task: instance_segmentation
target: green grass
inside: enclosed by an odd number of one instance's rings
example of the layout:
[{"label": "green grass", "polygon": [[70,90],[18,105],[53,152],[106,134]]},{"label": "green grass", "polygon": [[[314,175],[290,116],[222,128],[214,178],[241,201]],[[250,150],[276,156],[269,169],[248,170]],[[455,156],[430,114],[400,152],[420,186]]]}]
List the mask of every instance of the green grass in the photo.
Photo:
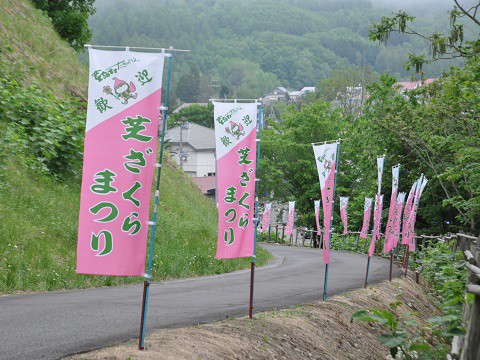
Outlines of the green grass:
[{"label": "green grass", "polygon": [[21,85],[26,86],[34,80],[60,97],[70,94],[86,100],[88,76],[86,66],[77,61],[78,56],[65,41],[61,40],[53,28],[50,19],[40,11],[34,8],[28,0],[0,0],[0,59],[7,60],[17,73],[22,73],[21,77],[16,79]]},{"label": "green grass", "polygon": [[[139,282],[144,279],[136,277],[112,277],[81,275],[75,273],[78,217],[79,205],[79,183],[59,183],[43,175],[38,175],[24,169],[22,165],[9,165],[0,180],[0,292],[7,293],[18,291],[48,291],[58,289],[65,289],[109,286]],[[250,259],[219,260],[215,259],[217,228],[217,218],[215,206],[211,200],[203,197],[191,180],[170,165],[163,168],[158,224],[152,277],[154,281],[169,279],[223,273],[249,267]],[[258,266],[265,264],[272,256],[259,247],[257,261]]]}]

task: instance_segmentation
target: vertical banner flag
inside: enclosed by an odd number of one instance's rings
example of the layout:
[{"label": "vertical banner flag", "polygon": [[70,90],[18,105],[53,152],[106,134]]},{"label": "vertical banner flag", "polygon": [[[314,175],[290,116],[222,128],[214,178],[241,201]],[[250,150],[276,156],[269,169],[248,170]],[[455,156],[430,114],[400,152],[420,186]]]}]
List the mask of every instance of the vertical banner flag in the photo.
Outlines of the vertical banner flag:
[{"label": "vertical banner flag", "polygon": [[160,112],[162,81],[164,58],[171,54],[96,50],[89,48],[89,79],[88,102],[80,208],[77,253],[77,272],[88,274],[128,276],[139,276],[144,273],[149,215],[150,198],[157,148],[158,121]]},{"label": "vertical banner flag", "polygon": [[289,202],[288,216],[285,232],[286,236],[287,235],[293,234],[294,221],[295,213],[295,201],[291,202]]},{"label": "vertical banner flag", "polygon": [[344,229],[343,233],[344,235],[348,233],[348,208],[349,198],[347,197],[340,197],[340,214]]},{"label": "vertical banner flag", "polygon": [[378,184],[378,188],[376,197],[375,201],[373,226],[371,243],[369,249],[369,256],[373,256],[375,245],[376,240],[380,238],[381,228],[381,222],[383,202],[383,197],[381,194],[383,171],[385,156],[380,156],[382,157],[377,157],[377,164]]},{"label": "vertical banner flag", "polygon": [[374,221],[372,235],[372,240],[369,249],[369,256],[373,256],[375,248],[375,243],[378,238],[380,238],[380,232],[381,222],[383,203],[384,196],[383,195],[377,194],[375,203],[374,214]]},{"label": "vertical banner flag", "polygon": [[262,222],[261,232],[264,232],[268,230],[270,225],[270,223],[272,204],[270,203],[265,205],[265,208],[263,213]]},{"label": "vertical banner flag", "polygon": [[317,235],[320,235],[321,231],[320,220],[319,222],[320,212],[320,205],[321,201],[320,200],[316,200],[314,201],[315,213],[315,217],[317,229]]},{"label": "vertical banner flag", "polygon": [[384,252],[388,252],[392,250],[394,246],[393,247],[394,241],[394,229],[395,213],[397,206],[396,202],[398,194],[398,189],[400,168],[400,164],[392,167],[392,192],[390,201],[389,212],[385,233],[385,237]]},{"label": "vertical banner flag", "polygon": [[373,198],[365,198],[364,211],[364,216],[362,228],[359,236],[362,238],[367,239],[369,231],[371,214]]},{"label": "vertical banner flag", "polygon": [[408,219],[412,209],[416,190],[418,184],[418,180],[413,183],[413,184],[409,193],[405,206],[402,219],[402,239],[401,244],[403,245],[407,245],[409,244],[409,240],[407,237],[407,225]]},{"label": "vertical banner flag", "polygon": [[254,216],[256,153],[257,103],[214,102],[215,135],[216,141],[216,155],[218,206],[218,237],[216,257],[221,258],[251,257],[254,252]]},{"label": "vertical banner flag", "polygon": [[422,174],[422,175],[418,181],[418,184],[415,197],[411,211],[409,217],[407,221],[407,231],[406,235],[408,242],[410,252],[415,251],[415,243],[414,239],[415,235],[415,225],[419,204],[420,199],[424,189],[428,181]]},{"label": "vertical banner flag", "polygon": [[337,152],[338,142],[319,145],[312,144],[315,156],[322,198],[324,219],[324,242],[323,257],[325,264],[329,264],[330,260],[329,249],[330,251],[330,245],[331,223],[333,215],[333,201],[335,186],[335,176],[337,165]]},{"label": "vertical banner flag", "polygon": [[394,241],[393,248],[397,247],[400,234],[400,228],[401,224],[402,212],[406,194],[404,192],[400,193],[399,192],[396,202],[395,216],[394,220],[393,229],[393,233]]}]

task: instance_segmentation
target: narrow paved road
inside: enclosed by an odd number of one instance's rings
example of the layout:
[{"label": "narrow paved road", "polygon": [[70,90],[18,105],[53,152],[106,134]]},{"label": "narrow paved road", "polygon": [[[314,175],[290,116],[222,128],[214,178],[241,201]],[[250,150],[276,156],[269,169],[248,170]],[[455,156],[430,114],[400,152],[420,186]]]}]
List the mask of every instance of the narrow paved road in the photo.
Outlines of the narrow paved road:
[{"label": "narrow paved road", "polygon": [[[56,359],[70,354],[106,346],[138,336],[143,284],[109,288],[0,296],[0,359]],[[156,283],[151,284],[147,328],[148,334],[156,329],[210,322],[228,317],[248,315],[249,283],[249,270],[230,274]],[[319,301],[323,293],[324,267],[320,250],[271,245],[264,245],[275,257],[274,261],[265,267],[257,269],[255,283],[255,311],[259,311]],[[328,296],[363,287],[366,262],[366,256],[347,252],[332,252],[329,271]],[[373,284],[388,278],[389,262],[378,258],[372,258],[369,283]]]}]

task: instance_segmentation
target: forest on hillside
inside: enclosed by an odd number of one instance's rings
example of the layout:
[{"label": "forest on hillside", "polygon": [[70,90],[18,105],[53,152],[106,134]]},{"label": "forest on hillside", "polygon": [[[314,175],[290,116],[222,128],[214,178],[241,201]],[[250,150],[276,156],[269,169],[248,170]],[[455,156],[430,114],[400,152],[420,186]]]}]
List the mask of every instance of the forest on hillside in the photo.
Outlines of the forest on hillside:
[{"label": "forest on hillside", "polygon": [[[88,19],[93,35],[91,43],[101,45],[121,45],[186,49],[192,52],[176,54],[173,83],[173,98],[178,98],[183,102],[205,101],[214,96],[245,98],[260,97],[279,86],[283,86],[290,90],[299,90],[306,86],[316,86],[318,81],[327,78],[336,70],[354,66],[371,68],[378,73],[388,72],[400,79],[408,80],[413,74],[402,67],[410,51],[428,55],[429,47],[424,39],[395,34],[391,35],[388,46],[371,41],[368,37],[371,24],[396,9],[390,1],[389,8],[381,7],[378,1],[362,0],[330,0],[321,2],[312,0],[246,0],[240,1],[218,0],[168,0],[164,1],[142,0],[96,0],[96,13]],[[419,30],[428,33],[447,29],[449,24],[448,10],[452,5],[445,1],[416,16],[416,25]],[[451,65],[460,65],[460,60],[433,63],[423,68],[425,77],[438,76]],[[466,38],[470,33],[468,26],[465,30]]]}]

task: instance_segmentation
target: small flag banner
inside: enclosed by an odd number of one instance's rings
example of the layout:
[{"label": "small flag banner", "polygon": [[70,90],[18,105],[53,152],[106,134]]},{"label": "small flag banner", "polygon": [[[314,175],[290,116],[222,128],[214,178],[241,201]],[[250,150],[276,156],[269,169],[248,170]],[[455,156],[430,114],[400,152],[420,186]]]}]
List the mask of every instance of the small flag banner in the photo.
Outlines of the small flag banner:
[{"label": "small flag banner", "polygon": [[385,233],[384,252],[390,252],[394,247],[395,240],[394,231],[395,212],[397,208],[396,199],[397,201],[400,168],[400,164],[392,167],[392,192],[390,201],[389,212]]},{"label": "small flag banner", "polygon": [[417,188],[414,203],[413,201],[413,206],[407,221],[407,229],[406,236],[408,241],[409,247],[409,251],[415,251],[415,243],[414,239],[415,231],[415,225],[419,204],[420,199],[424,189],[428,181],[422,174],[422,175],[418,181],[419,186]]},{"label": "small flag banner", "polygon": [[89,48],[89,89],[80,208],[77,253],[77,272],[88,274],[130,276],[140,275],[144,274],[149,214],[150,198],[157,148],[157,142],[159,111],[165,53],[145,53],[125,51],[110,51],[96,50]]},{"label": "small flag banner", "polygon": [[312,145],[314,151],[319,179],[322,198],[324,219],[324,242],[323,257],[325,264],[329,264],[330,260],[330,246],[331,224],[333,213],[333,200],[335,188],[335,176],[337,165],[337,152],[338,142],[335,143],[318,145]]},{"label": "small flag banner", "polygon": [[409,240],[407,237],[407,225],[408,219],[412,209],[416,191],[418,183],[418,180],[413,183],[413,184],[409,193],[405,206],[402,219],[402,239],[401,244],[403,245],[407,245],[409,244]]},{"label": "small flag banner", "polygon": [[394,243],[393,248],[396,248],[398,244],[400,233],[400,229],[402,216],[402,212],[406,194],[404,192],[400,193],[399,192],[396,202],[396,206],[394,218],[393,231]]},{"label": "small flag banner", "polygon": [[359,236],[362,238],[367,239],[369,231],[372,207],[373,198],[365,198],[364,211],[364,216],[362,228]]},{"label": "small flag banner", "polygon": [[214,102],[215,135],[216,141],[216,152],[218,215],[219,225],[216,258],[222,258],[251,257],[254,252],[254,215],[256,152],[257,103]]},{"label": "small flag banner", "polygon": [[344,229],[343,232],[344,235],[348,233],[348,208],[349,198],[347,197],[340,197],[340,214]]},{"label": "small flag banner", "polygon": [[294,223],[295,213],[295,201],[291,201],[293,202],[289,202],[288,207],[288,217],[286,226],[285,230],[285,234],[288,235],[293,234]]},{"label": "small flag banner", "polygon": [[317,233],[319,236],[321,232],[320,219],[319,221],[320,215],[320,206],[321,202],[320,200],[316,200],[314,201],[315,217],[317,229]]},{"label": "small flag banner", "polygon": [[272,204],[270,203],[265,205],[265,209],[264,210],[262,219],[261,232],[265,232],[269,229],[270,223],[271,214]]},{"label": "small flag banner", "polygon": [[375,243],[380,237],[381,218],[382,216],[383,200],[384,196],[379,194],[377,194],[375,203],[374,214],[374,220],[371,243],[369,249],[369,256],[373,256],[375,248]]}]

